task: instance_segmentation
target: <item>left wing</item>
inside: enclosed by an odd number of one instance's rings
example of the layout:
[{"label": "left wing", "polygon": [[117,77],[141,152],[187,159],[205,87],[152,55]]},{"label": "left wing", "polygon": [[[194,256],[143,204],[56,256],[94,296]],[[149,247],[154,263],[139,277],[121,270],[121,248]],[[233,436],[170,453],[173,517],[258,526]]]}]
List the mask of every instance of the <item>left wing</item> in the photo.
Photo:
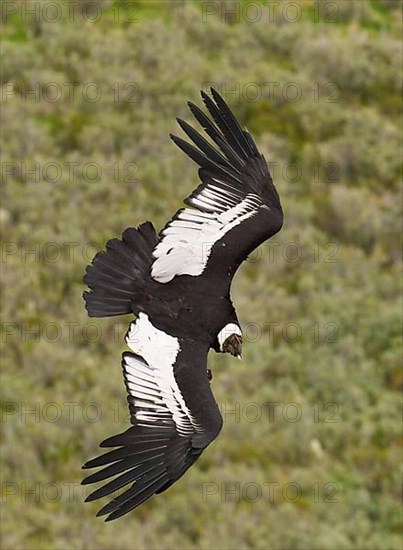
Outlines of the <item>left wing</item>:
[{"label": "left wing", "polygon": [[215,90],[211,89],[213,100],[202,91],[202,98],[213,120],[190,101],[189,106],[193,114],[218,149],[183,120],[177,122],[197,147],[176,136],[170,136],[180,148],[201,167],[199,174],[202,184],[184,201],[190,208],[180,209],[161,232],[159,242],[153,252],[155,259],[150,274],[157,282],[166,283],[178,275],[201,276],[206,270],[219,271],[232,276],[239,265],[254,249],[281,229],[283,217],[280,201],[263,156],[259,152],[249,132],[243,130],[223,99]]},{"label": "left wing", "polygon": [[125,487],[124,491],[103,507],[97,515],[109,514],[106,521],[115,519],[131,511],[153,495],[162,492],[183,475],[220,431],[222,424],[222,418],[211,391],[206,367],[208,344],[178,339],[154,327],[145,313],[140,313],[136,322],[132,323],[126,337],[127,344],[135,353],[123,353],[122,364],[127,391],[132,426],[128,430],[101,443],[101,447],[119,447],[85,463],[84,468],[93,468],[103,466],[101,470],[85,478],[82,484],[87,484],[112,479],[88,496],[86,500],[91,501],[113,493]]}]

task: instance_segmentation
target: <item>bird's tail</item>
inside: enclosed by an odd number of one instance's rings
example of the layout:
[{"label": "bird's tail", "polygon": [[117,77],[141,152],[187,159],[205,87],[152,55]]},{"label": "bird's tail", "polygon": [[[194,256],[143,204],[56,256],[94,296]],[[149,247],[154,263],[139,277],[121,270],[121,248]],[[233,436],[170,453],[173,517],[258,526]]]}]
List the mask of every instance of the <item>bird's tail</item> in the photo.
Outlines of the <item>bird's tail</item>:
[{"label": "bird's tail", "polygon": [[122,240],[114,239],[107,242],[106,251],[98,252],[92,262],[87,268],[83,282],[91,289],[83,293],[86,308],[90,317],[103,317],[121,315],[133,312],[133,304],[141,300],[141,296],[150,280],[150,269],[153,261],[152,252],[158,242],[158,237],[151,222],[145,222],[137,228],[127,228],[122,235]]}]

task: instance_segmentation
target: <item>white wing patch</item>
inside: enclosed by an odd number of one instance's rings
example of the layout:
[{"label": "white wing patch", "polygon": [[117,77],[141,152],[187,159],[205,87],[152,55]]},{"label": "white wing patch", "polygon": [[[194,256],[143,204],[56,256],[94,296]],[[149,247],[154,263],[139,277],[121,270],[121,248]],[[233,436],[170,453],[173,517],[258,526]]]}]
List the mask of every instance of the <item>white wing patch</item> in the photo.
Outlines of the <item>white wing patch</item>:
[{"label": "white wing patch", "polygon": [[189,199],[190,204],[199,209],[187,208],[183,209],[168,225],[162,232],[163,238],[153,251],[153,255],[156,259],[152,265],[151,275],[157,282],[166,283],[170,281],[177,275],[187,274],[197,276],[203,273],[209,258],[213,245],[223,237],[231,229],[257,213],[262,204],[261,200],[258,195],[252,193],[248,194],[241,200],[238,192],[220,180],[215,180],[220,186],[209,184],[196,196]]},{"label": "white wing patch", "polygon": [[186,436],[192,433],[197,426],[188,409],[174,377],[174,366],[180,347],[178,339],[154,327],[145,313],[140,313],[136,322],[132,323],[126,336],[126,343],[133,352],[144,358],[145,363],[135,357],[125,356],[124,368],[126,380],[129,392],[135,399],[136,406],[145,408],[136,412],[135,416],[139,423],[142,421],[153,422],[160,427],[167,420],[172,416],[180,435]]}]

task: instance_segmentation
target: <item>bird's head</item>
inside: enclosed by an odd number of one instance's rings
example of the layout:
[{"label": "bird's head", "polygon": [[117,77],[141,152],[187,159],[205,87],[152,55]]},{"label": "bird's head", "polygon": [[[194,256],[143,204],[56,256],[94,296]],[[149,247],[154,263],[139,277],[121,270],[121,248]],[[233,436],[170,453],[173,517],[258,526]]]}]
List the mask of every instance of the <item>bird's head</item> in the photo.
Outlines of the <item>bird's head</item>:
[{"label": "bird's head", "polygon": [[234,356],[241,360],[242,356],[242,332],[239,326],[235,323],[229,323],[223,327],[217,336],[220,351],[224,353],[229,353]]}]

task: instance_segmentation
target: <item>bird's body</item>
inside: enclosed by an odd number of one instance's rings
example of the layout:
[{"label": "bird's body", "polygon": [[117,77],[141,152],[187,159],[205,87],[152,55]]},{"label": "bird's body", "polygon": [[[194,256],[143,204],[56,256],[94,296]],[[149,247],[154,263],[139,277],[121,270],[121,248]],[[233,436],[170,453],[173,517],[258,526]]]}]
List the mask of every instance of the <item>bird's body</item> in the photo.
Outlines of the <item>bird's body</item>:
[{"label": "bird's body", "polygon": [[192,113],[219,149],[215,148],[183,120],[177,121],[198,148],[175,136],[171,136],[175,143],[200,166],[199,175],[202,183],[185,201],[187,208],[179,210],[158,236],[150,222],[125,230],[121,240],[115,239],[108,242],[106,252],[99,252],[88,269],[84,280],[91,290],[83,294],[89,315],[95,317],[133,313],[137,318],[131,323],[125,340],[131,351],[123,354],[122,364],[128,395],[132,426],[124,433],[104,441],[101,446],[118,448],[88,462],[84,467],[107,466],[84,480],[86,484],[117,476],[89,496],[88,500],[99,498],[130,484],[129,488],[102,509],[99,514],[110,514],[107,519],[114,519],[133,509],[152,495],[161,492],[182,476],[220,431],[222,419],[212,393],[207,367],[207,356],[210,349],[241,357],[242,331],[229,295],[232,278],[240,265],[254,249],[277,232],[282,226],[282,209],[264,158],[258,151],[249,133],[242,130],[223,99],[212,89],[213,99],[202,93],[205,104],[216,125],[195,104],[189,104]]}]

